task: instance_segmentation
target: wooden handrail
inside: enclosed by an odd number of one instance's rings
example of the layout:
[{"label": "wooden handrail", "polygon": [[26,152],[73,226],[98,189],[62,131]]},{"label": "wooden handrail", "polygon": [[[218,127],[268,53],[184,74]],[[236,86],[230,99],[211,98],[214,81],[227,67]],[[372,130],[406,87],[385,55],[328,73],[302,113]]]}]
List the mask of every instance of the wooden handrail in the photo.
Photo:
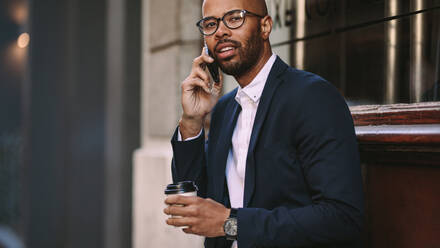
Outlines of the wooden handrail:
[{"label": "wooden handrail", "polygon": [[440,124],[440,102],[428,102],[424,103],[404,104],[376,105],[369,105],[353,106],[349,108],[352,114],[355,126],[382,125],[403,125],[426,124]]}]

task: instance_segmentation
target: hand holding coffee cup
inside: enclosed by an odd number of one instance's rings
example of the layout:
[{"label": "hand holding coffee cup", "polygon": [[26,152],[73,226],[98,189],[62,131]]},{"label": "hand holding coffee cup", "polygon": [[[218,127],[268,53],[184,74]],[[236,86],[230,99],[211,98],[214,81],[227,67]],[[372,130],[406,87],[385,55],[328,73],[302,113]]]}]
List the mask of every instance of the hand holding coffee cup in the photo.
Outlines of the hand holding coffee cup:
[{"label": "hand holding coffee cup", "polygon": [[224,205],[209,198],[203,198],[196,196],[197,192],[197,186],[191,181],[189,182],[180,182],[176,184],[171,184],[167,186],[165,193],[167,197],[164,202],[169,206],[164,209],[164,213],[170,217],[166,220],[166,224],[177,227],[181,227],[183,231],[188,234],[193,234],[208,237],[216,237],[225,235],[223,226],[226,220],[230,215],[230,209],[225,207]]},{"label": "hand holding coffee cup", "polygon": [[[193,196],[197,196],[197,193],[198,189],[196,184],[192,181],[184,181],[173,184],[168,184],[165,190],[165,195],[168,196],[172,195]],[[173,216],[172,214],[172,218],[180,218],[180,216]],[[174,206],[180,206],[184,206],[179,204],[174,204]]]}]

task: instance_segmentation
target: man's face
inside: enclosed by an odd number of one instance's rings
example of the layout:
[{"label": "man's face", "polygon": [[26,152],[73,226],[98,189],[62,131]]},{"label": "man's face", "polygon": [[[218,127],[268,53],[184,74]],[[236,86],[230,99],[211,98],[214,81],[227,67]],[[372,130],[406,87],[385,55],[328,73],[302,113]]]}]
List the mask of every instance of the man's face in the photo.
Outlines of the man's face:
[{"label": "man's face", "polygon": [[[210,50],[213,51],[213,57],[217,60],[221,70],[227,74],[235,76],[239,76],[245,73],[256,64],[263,49],[263,40],[261,37],[260,18],[254,16],[248,15],[243,25],[237,29],[230,29],[220,22],[218,30],[213,35],[205,36],[205,40]],[[252,2],[245,0],[205,0],[203,7],[203,17],[213,16],[220,19],[225,13],[231,10],[244,9],[263,15],[264,14],[251,9],[252,5],[246,2]]]}]

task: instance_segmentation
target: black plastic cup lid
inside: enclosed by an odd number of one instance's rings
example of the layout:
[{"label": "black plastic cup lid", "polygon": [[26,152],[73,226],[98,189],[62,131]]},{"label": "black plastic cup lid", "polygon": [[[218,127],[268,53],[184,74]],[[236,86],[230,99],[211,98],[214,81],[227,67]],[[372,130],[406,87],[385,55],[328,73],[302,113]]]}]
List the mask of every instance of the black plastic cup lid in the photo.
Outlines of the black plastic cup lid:
[{"label": "black plastic cup lid", "polygon": [[190,192],[198,191],[198,189],[196,185],[193,181],[184,181],[174,184],[168,184],[165,190],[165,194],[180,194]]}]

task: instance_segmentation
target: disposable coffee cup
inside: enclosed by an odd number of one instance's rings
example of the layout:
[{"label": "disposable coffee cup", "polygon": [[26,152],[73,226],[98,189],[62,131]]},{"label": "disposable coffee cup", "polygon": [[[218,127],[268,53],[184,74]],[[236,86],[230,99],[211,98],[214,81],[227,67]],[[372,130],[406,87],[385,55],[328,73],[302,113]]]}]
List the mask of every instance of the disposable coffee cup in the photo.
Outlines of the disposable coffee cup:
[{"label": "disposable coffee cup", "polygon": [[[165,190],[165,195],[168,196],[172,195],[193,196],[197,196],[197,193],[198,189],[196,184],[192,181],[184,181],[174,184],[168,184]],[[180,218],[180,216],[172,216],[172,218]],[[183,205],[177,204],[173,204],[176,206],[181,206]],[[186,227],[181,227],[182,229]]]},{"label": "disposable coffee cup", "polygon": [[173,184],[168,184],[165,190],[165,194],[166,196],[178,194],[178,195],[189,196],[197,196],[197,193],[198,189],[196,184],[192,181],[183,181]]}]

